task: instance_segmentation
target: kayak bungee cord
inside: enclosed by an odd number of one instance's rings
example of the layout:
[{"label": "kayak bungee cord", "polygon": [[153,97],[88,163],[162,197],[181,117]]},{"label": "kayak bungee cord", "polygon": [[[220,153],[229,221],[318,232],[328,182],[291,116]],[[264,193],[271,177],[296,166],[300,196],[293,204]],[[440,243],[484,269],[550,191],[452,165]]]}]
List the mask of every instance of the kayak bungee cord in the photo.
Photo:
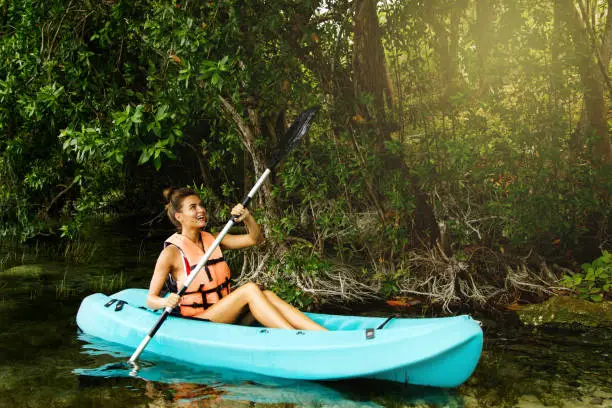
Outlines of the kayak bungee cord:
[{"label": "kayak bungee cord", "polygon": [[[306,134],[319,107],[313,107],[301,113],[300,113],[286,133],[285,144],[271,159],[266,169],[246,196],[242,202],[243,207],[246,207],[263,183],[271,173],[273,168],[293,149]],[[206,263],[214,251],[234,224],[237,217],[232,216],[215,240],[207,250],[177,294],[181,297],[187,289]],[[147,335],[141,342],[128,361],[133,368],[132,375],[135,375],[139,367],[136,362],[138,358],[172,311],[171,307],[165,307],[163,312],[156,323]]]}]

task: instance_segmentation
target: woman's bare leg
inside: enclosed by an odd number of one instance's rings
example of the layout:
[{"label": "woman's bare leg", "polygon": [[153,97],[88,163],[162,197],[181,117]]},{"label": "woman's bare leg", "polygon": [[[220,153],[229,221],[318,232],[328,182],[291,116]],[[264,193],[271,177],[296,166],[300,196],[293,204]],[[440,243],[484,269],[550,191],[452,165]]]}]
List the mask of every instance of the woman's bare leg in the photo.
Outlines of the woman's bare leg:
[{"label": "woman's bare leg", "polygon": [[250,311],[248,305],[242,309],[234,323],[235,324],[243,326],[251,326],[257,321]]},{"label": "woman's bare leg", "polygon": [[296,308],[284,301],[273,292],[266,289],[263,293],[270,302],[280,313],[294,328],[302,330],[327,330],[326,328],[316,323]]},{"label": "woman's bare leg", "polygon": [[257,320],[266,327],[274,328],[295,329],[271,303],[256,284],[249,282],[236,289],[203,312],[194,317],[210,320],[219,323],[234,323],[240,314],[243,308],[248,305],[250,311]]}]

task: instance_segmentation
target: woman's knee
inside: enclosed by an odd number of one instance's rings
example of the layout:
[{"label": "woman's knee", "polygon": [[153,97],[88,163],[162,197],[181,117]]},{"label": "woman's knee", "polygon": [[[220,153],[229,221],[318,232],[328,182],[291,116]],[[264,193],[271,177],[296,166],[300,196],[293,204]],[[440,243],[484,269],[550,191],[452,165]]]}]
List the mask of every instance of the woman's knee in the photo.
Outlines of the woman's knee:
[{"label": "woman's knee", "polygon": [[268,299],[275,299],[279,297],[272,291],[270,290],[264,290],[263,293]]},{"label": "woman's knee", "polygon": [[262,292],[258,285],[252,282],[248,282],[241,286],[242,290],[250,295],[257,295],[261,293]]}]

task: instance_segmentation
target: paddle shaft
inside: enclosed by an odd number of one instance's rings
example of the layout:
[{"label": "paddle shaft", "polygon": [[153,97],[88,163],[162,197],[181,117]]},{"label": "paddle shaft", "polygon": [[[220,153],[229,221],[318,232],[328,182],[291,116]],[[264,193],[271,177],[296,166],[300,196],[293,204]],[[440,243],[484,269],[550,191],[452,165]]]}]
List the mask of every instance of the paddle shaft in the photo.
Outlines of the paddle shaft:
[{"label": "paddle shaft", "polygon": [[[179,291],[177,295],[182,296],[187,289],[207,262],[215,249],[219,246],[224,237],[235,223],[236,216],[232,216],[215,240],[207,250]],[[133,364],[135,362],[159,329],[173,309],[170,307],[165,307],[163,312],[154,326],[140,344],[130,358],[128,362]],[[257,181],[253,187],[242,202],[243,207],[246,207],[253,197],[270,174],[271,170],[267,168]]]}]

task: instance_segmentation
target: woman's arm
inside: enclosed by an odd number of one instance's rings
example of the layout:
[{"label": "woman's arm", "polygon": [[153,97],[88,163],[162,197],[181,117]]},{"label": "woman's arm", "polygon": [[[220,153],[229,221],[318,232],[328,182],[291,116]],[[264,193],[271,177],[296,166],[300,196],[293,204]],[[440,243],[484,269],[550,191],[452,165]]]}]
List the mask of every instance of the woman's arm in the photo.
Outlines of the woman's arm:
[{"label": "woman's arm", "polygon": [[160,293],[163,288],[169,273],[171,273],[174,267],[175,261],[179,253],[177,248],[173,246],[167,246],[160,254],[157,261],[151,281],[146,302],[147,306],[152,309],[159,309],[168,306],[175,308],[181,298],[176,294],[170,294],[166,299],[159,296]]},{"label": "woman's arm", "polygon": [[250,213],[248,209],[244,208],[241,204],[237,204],[231,211],[232,215],[239,216],[236,220],[237,223],[243,221],[247,230],[247,234],[235,235],[227,234],[221,242],[222,247],[226,249],[240,249],[252,246],[262,242],[261,228]]}]

